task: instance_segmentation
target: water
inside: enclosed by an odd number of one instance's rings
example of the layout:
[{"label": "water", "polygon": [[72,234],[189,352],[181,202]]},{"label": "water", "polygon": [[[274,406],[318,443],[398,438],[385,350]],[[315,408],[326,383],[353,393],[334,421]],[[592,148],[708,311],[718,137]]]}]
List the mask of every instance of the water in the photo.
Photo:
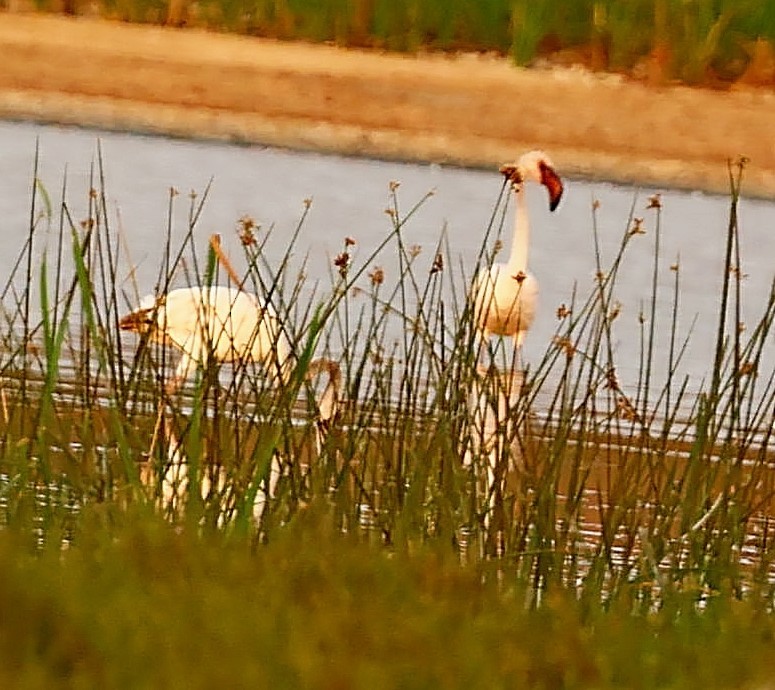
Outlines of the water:
[{"label": "water", "polygon": [[[130,295],[152,293],[163,251],[170,187],[181,192],[175,203],[174,226],[182,239],[189,211],[189,191],[202,193],[212,178],[212,188],[195,235],[203,257],[209,234],[221,232],[227,252],[238,257],[237,220],[246,214],[271,231],[268,253],[279,260],[302,214],[305,198],[314,200],[296,247],[298,266],[308,256],[307,279],[328,285],[331,262],[348,236],[356,239],[358,256],[366,257],[391,229],[387,214],[390,181],[399,181],[402,212],[407,210],[430,190],[436,191],[406,227],[405,240],[422,248],[422,259],[430,263],[442,230],[446,228],[452,250],[471,273],[502,183],[497,172],[366,160],[215,143],[185,141],[18,123],[0,123],[0,220],[0,268],[7,274],[26,237],[29,218],[30,183],[36,140],[40,140],[40,178],[56,206],[67,170],[68,201],[76,220],[87,217],[89,180],[100,140],[104,157],[111,226],[125,235],[127,252],[120,286]],[[592,201],[599,200],[598,227],[605,266],[618,249],[632,207],[648,232],[635,238],[620,272],[617,297],[623,308],[617,322],[616,359],[624,386],[635,383],[639,366],[639,312],[649,310],[654,243],[654,212],[646,209],[649,195],[662,194],[662,252],[657,347],[667,348],[674,274],[669,265],[679,262],[681,278],[679,336],[685,336],[696,318],[694,333],[681,370],[698,382],[709,373],[715,336],[729,205],[728,198],[648,188],[640,189],[568,179],[565,196],[557,212],[550,215],[543,190],[532,189],[528,197],[533,229],[530,264],[541,285],[541,310],[524,348],[527,362],[539,359],[554,335],[557,306],[568,303],[575,283],[586,296],[594,283],[595,266],[592,233]],[[767,299],[773,275],[775,204],[745,199],[740,210],[746,321],[758,318]],[[398,266],[392,245],[376,260],[389,273]]]},{"label": "water", "polygon": [[[422,248],[421,260],[430,265],[442,229],[446,229],[453,254],[459,255],[470,275],[502,183],[496,171],[463,170],[432,165],[401,164],[221,144],[183,141],[24,124],[0,123],[0,270],[7,274],[27,235],[31,178],[36,139],[40,139],[40,178],[56,205],[67,169],[68,202],[76,221],[87,216],[90,175],[96,160],[97,141],[102,142],[111,227],[125,237],[127,252],[119,278],[128,295],[152,293],[162,255],[170,187],[178,189],[173,223],[179,240],[187,228],[188,191],[202,192],[212,178],[212,188],[195,236],[203,255],[210,234],[221,232],[227,253],[240,255],[236,231],[239,219],[247,214],[271,232],[268,255],[279,260],[302,214],[305,199],[313,198],[312,210],[298,240],[295,260],[299,266],[308,255],[307,280],[327,283],[332,260],[348,237],[356,238],[358,255],[365,258],[390,230],[390,220],[384,211],[389,203],[389,182],[400,181],[400,206],[405,211],[432,189],[436,191],[407,226],[405,240]],[[531,267],[541,284],[541,311],[524,349],[527,362],[539,359],[553,337],[557,306],[568,303],[575,283],[585,296],[594,284],[595,264],[592,234],[592,202],[599,201],[598,227],[605,266],[616,254],[631,211],[644,219],[646,234],[635,237],[621,270],[617,297],[622,306],[616,345],[620,380],[637,381],[640,340],[638,314],[649,309],[654,240],[654,213],[646,209],[649,195],[660,192],[663,204],[658,346],[664,348],[668,340],[674,277],[669,265],[679,262],[681,279],[679,333],[684,335],[696,318],[694,334],[681,370],[698,381],[709,373],[715,334],[729,204],[728,198],[655,189],[638,189],[569,179],[560,209],[550,215],[542,189],[528,195],[533,231]],[[746,319],[757,319],[767,299],[773,275],[772,252],[775,205],[744,199],[740,211]],[[582,541],[592,552],[600,538],[597,492],[586,490],[584,520],[578,527]],[[51,487],[37,487],[36,506],[41,509],[71,500]],[[6,491],[12,479],[0,473],[0,527],[7,521]],[[371,506],[364,504],[359,512],[361,529],[373,529],[376,521]],[[388,273],[396,271],[395,249],[389,248],[376,260]],[[765,514],[755,516],[755,527],[768,530]],[[461,530],[461,544],[467,546],[469,534]],[[755,548],[743,557],[755,562]],[[772,367],[771,347],[764,353]]]}]

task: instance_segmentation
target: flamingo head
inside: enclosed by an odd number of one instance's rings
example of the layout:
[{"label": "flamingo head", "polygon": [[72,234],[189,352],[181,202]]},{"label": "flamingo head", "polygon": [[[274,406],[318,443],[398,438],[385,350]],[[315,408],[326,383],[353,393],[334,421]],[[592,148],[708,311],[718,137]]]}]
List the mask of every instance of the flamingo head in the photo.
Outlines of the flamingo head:
[{"label": "flamingo head", "polygon": [[534,150],[523,154],[516,163],[502,165],[499,170],[511,184],[515,191],[519,191],[524,183],[529,180],[544,185],[547,189],[549,197],[549,206],[551,211],[555,210],[559,204],[563,193],[563,183],[555,171],[554,166],[549,157],[541,151]]},{"label": "flamingo head", "polygon": [[153,295],[149,295],[142,298],[138,309],[122,317],[119,322],[119,328],[123,330],[135,332],[143,334],[148,332],[156,326],[156,315],[160,306],[163,306],[164,300],[159,300]]}]

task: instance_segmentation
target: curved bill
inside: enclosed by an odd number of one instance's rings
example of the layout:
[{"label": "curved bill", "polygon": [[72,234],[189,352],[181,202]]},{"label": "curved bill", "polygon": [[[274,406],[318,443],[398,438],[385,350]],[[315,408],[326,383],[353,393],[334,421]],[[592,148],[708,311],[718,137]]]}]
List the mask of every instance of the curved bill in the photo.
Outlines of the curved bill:
[{"label": "curved bill", "polygon": [[547,189],[549,196],[550,206],[550,211],[554,211],[559,204],[563,193],[563,184],[560,178],[554,170],[554,169],[542,161],[540,164],[541,182]]}]

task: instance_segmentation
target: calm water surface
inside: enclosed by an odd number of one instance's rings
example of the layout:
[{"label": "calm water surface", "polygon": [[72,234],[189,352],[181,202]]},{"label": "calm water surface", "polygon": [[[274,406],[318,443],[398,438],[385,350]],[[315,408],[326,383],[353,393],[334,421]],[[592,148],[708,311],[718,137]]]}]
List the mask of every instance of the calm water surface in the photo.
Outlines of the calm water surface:
[{"label": "calm water surface", "polygon": [[[128,294],[152,292],[162,256],[171,186],[180,191],[174,210],[174,233],[179,242],[186,232],[190,190],[202,193],[212,178],[212,188],[195,235],[202,257],[210,234],[221,232],[226,250],[235,257],[240,255],[236,231],[240,216],[249,215],[271,232],[267,255],[279,260],[303,212],[305,199],[313,198],[310,215],[303,227],[294,258],[299,267],[308,256],[307,278],[327,284],[331,262],[348,235],[356,239],[359,256],[364,259],[391,229],[387,214],[390,181],[399,181],[401,209],[407,210],[432,189],[435,193],[406,226],[405,242],[423,247],[419,260],[429,267],[441,233],[445,228],[453,256],[458,256],[470,276],[503,182],[497,172],[383,162],[211,143],[184,141],[25,124],[0,123],[0,272],[9,273],[28,233],[30,192],[36,139],[40,141],[40,179],[57,205],[66,171],[68,204],[76,221],[87,217],[90,176],[100,140],[107,174],[106,184],[111,227],[124,235],[127,253],[119,279]],[[646,234],[636,236],[621,268],[617,297],[622,307],[617,323],[616,357],[623,386],[635,386],[639,367],[640,311],[649,309],[654,249],[654,212],[646,209],[649,196],[659,191],[663,201],[658,345],[664,349],[669,341],[674,274],[669,265],[679,262],[681,278],[679,336],[696,326],[681,372],[693,376],[693,391],[709,372],[716,327],[729,203],[722,197],[567,180],[566,195],[558,211],[550,215],[542,189],[528,195],[533,231],[530,265],[541,283],[541,311],[524,349],[527,361],[538,361],[550,342],[557,324],[556,307],[570,301],[575,284],[584,297],[594,286],[595,256],[593,240],[592,202],[600,201],[597,224],[605,266],[615,257],[631,213],[644,219]],[[744,281],[745,320],[757,320],[766,302],[775,270],[775,204],[744,199],[740,211]],[[597,542],[600,529],[595,512],[599,495],[589,497],[590,522],[579,526],[592,549]],[[376,262],[396,274],[395,247],[388,247]],[[769,342],[765,376],[772,370],[775,353]],[[0,499],[0,527],[5,509]],[[8,479],[0,474],[0,487]]]},{"label": "calm water surface", "polygon": [[[297,244],[296,261],[309,255],[308,278],[328,282],[330,262],[348,235],[358,240],[358,254],[364,259],[389,231],[389,182],[398,180],[401,207],[406,211],[430,190],[436,191],[406,226],[405,240],[423,247],[422,259],[429,263],[444,228],[453,252],[471,272],[502,184],[497,171],[472,171],[439,166],[384,162],[215,143],[183,141],[28,124],[0,123],[0,266],[7,274],[27,234],[30,188],[36,139],[40,141],[40,178],[56,204],[67,172],[68,202],[77,221],[87,216],[90,169],[95,165],[98,139],[102,144],[112,228],[123,233],[129,253],[122,279],[127,292],[133,293],[129,267],[134,264],[138,292],[152,292],[162,254],[170,187],[179,190],[174,213],[175,234],[184,236],[189,209],[188,191],[202,192],[212,178],[212,187],[195,236],[203,257],[209,234],[221,232],[227,252],[238,257],[237,220],[247,214],[272,231],[268,255],[280,258],[302,214],[305,198],[314,202]],[[565,197],[556,214],[549,214],[543,190],[533,189],[528,196],[533,230],[530,264],[541,285],[541,312],[526,344],[526,360],[537,360],[545,350],[556,327],[556,307],[569,301],[575,283],[585,296],[593,285],[595,266],[592,227],[592,201],[599,200],[598,225],[605,265],[616,255],[632,207],[636,217],[644,217],[646,234],[636,237],[622,267],[617,297],[622,306],[616,343],[620,377],[626,385],[636,381],[639,347],[639,312],[649,310],[654,244],[654,213],[646,209],[649,195],[659,191],[663,200],[659,347],[668,346],[674,274],[669,265],[680,261],[681,286],[679,332],[684,336],[697,318],[683,371],[698,380],[709,372],[716,326],[729,203],[725,197],[568,180]],[[761,315],[775,271],[775,204],[745,199],[740,209],[746,321]],[[377,261],[388,272],[396,267],[395,248],[389,247]]]}]

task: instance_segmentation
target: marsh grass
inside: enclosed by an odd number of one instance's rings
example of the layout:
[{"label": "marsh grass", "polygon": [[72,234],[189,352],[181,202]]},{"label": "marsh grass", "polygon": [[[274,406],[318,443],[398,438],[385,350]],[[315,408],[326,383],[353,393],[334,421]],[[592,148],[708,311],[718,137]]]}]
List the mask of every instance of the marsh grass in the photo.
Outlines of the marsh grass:
[{"label": "marsh grass", "polygon": [[[348,239],[332,262],[329,285],[309,285],[293,258],[310,203],[305,202],[283,258],[269,262],[265,236],[246,219],[241,219],[243,286],[273,304],[295,351],[295,373],[280,387],[253,365],[208,366],[172,395],[164,385],[177,355],[171,348],[119,331],[119,318],[138,304],[137,290],[121,291],[125,246],[108,221],[102,158],[97,153],[84,221],[72,218],[66,179],[57,203],[33,173],[28,237],[4,289],[0,405],[0,547],[11,566],[0,577],[0,597],[19,612],[20,635],[1,624],[0,651],[24,687],[51,673],[115,688],[174,682],[308,684],[448,686],[642,687],[723,687],[764,676],[771,669],[773,582],[773,477],[771,443],[775,388],[765,353],[775,312],[774,291],[759,318],[741,330],[743,261],[737,215],[745,161],[730,164],[730,211],[715,352],[705,383],[677,375],[689,333],[679,332],[681,268],[660,256],[661,199],[634,202],[617,253],[607,262],[600,249],[594,204],[590,226],[598,271],[591,285],[579,285],[558,312],[556,336],[544,355],[526,370],[504,342],[478,343],[467,296],[474,272],[493,261],[507,215],[505,187],[486,222],[476,265],[462,266],[444,231],[432,256],[407,243],[405,234],[424,198],[404,210],[396,182],[389,188],[390,231],[362,261]],[[613,344],[621,337],[616,296],[620,266],[632,242],[654,242],[653,283],[640,320],[641,353],[637,381],[620,381]],[[186,202],[171,189],[167,239],[160,248],[157,294],[174,286],[229,282],[211,248],[197,246],[198,220],[210,190],[189,197],[188,225],[178,246],[172,245],[174,205]],[[343,378],[337,416],[321,425],[317,408],[322,383],[307,375],[318,357],[337,361]],[[178,460],[188,469],[173,501],[164,500],[163,479]],[[671,314],[657,311],[660,274],[674,274]],[[397,255],[397,276],[380,269],[382,251]],[[657,333],[670,331],[668,351],[657,348]]]}]

